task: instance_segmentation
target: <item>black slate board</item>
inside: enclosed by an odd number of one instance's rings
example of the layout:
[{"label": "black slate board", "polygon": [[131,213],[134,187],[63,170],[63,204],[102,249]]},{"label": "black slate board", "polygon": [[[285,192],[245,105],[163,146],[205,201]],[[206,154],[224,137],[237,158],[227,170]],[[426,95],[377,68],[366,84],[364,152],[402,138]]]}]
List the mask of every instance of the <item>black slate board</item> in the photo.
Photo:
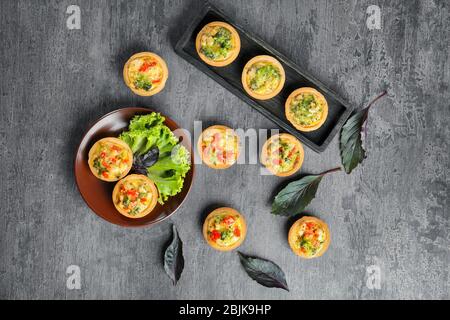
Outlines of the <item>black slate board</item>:
[{"label": "black slate board", "polygon": [[[306,145],[317,152],[322,152],[327,146],[354,109],[323,84],[303,71],[289,59],[265,42],[243,30],[242,28],[227,17],[220,11],[207,3],[175,46],[176,53],[205,73],[275,123],[284,130],[295,136]],[[240,35],[241,43],[241,51],[235,61],[226,67],[213,67],[206,64],[199,58],[195,46],[196,36],[203,26],[212,21],[224,21],[234,26]],[[246,63],[256,55],[271,55],[278,59],[285,69],[286,79],[284,89],[275,97],[268,100],[256,100],[247,94],[241,84],[241,74]],[[285,116],[285,101],[292,91],[301,87],[313,87],[322,93],[328,102],[329,110],[326,122],[317,130],[310,132],[301,132],[291,125]]]}]

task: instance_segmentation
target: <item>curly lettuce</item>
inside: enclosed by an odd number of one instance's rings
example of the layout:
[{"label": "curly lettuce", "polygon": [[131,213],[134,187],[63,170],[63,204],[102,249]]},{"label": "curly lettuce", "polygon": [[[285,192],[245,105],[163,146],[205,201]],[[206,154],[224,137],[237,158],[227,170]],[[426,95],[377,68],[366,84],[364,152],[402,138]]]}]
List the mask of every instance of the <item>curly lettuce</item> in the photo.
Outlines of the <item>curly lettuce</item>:
[{"label": "curly lettuce", "polygon": [[177,194],[182,190],[185,176],[191,167],[189,151],[183,146],[179,144],[179,140],[168,127],[164,124],[165,118],[158,113],[153,113],[145,115],[135,116],[130,122],[128,130],[123,133],[118,137],[129,145],[135,156],[143,155],[155,146],[159,149],[159,157],[156,163],[147,169],[147,176],[154,182],[158,189],[159,193],[158,203],[163,204],[169,197]]}]

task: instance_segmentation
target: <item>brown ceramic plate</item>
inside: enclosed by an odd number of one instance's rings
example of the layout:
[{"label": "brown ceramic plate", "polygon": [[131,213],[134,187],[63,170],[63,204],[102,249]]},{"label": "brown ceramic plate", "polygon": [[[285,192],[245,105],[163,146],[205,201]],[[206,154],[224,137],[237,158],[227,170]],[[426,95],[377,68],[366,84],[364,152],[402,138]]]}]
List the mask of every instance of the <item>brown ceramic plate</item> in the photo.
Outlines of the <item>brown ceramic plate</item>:
[{"label": "brown ceramic plate", "polygon": [[[193,155],[190,138],[184,134],[184,130],[178,130],[181,142],[191,153],[191,170],[187,173],[182,191],[175,196],[171,197],[162,205],[158,203],[151,213],[142,218],[134,219],[128,218],[122,215],[116,210],[112,201],[112,194],[115,183],[101,181],[94,176],[91,172],[88,165],[88,153],[92,145],[98,140],[102,138],[111,136],[116,137],[123,131],[127,129],[130,120],[136,115],[148,114],[154,111],[144,108],[131,107],[116,110],[107,114],[98,120],[85,134],[79,146],[76,154],[74,167],[76,182],[79,190],[83,198],[87,204],[97,215],[106,220],[117,225],[128,227],[138,227],[150,225],[158,223],[172,215],[181,205],[187,196],[193,181],[194,169]],[[177,124],[169,118],[165,116],[165,124],[173,131],[179,128]]]}]

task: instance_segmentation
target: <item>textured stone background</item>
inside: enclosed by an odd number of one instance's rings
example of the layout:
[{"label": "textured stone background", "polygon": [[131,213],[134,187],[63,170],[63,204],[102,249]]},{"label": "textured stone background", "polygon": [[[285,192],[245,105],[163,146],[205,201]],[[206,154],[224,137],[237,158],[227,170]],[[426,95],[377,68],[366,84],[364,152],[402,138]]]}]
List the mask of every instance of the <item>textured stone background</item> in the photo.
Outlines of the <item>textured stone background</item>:
[{"label": "textured stone background", "polygon": [[[237,166],[221,172],[199,166],[191,195],[172,220],[178,227],[185,245],[186,268],[178,286],[174,288],[164,273],[161,258],[162,248],[170,237],[170,222],[151,228],[129,230],[106,223],[88,209],[75,187],[72,162],[77,145],[89,124],[105,113],[124,106],[148,106],[169,115],[185,128],[192,128],[194,120],[222,123],[238,128],[274,128],[273,124],[174,53],[173,46],[183,30],[202,5],[201,1],[16,1],[0,0],[0,106],[1,188],[0,257],[0,298],[90,298],[158,299],[205,298],[332,299],[449,298],[449,165],[450,108],[449,73],[450,18],[448,1],[429,0],[419,1],[212,1],[248,30],[270,43],[356,106],[361,107],[386,87],[390,94],[370,112],[366,162],[351,174],[338,173],[324,178],[317,197],[306,211],[325,220],[330,226],[333,238],[328,252],[319,259],[308,261],[299,259],[291,253],[286,240],[287,230],[292,222],[269,214],[272,193],[284,180],[259,174],[259,165]],[[217,253],[204,244],[201,234],[201,217],[209,210],[225,203],[243,212],[248,219],[249,233],[241,251],[275,260],[286,272],[291,292],[264,288],[249,279],[240,266],[236,253]],[[167,60],[171,74],[165,90],[152,98],[141,98],[131,93],[123,83],[121,72],[123,64],[132,53],[143,50],[156,51]],[[315,173],[340,165],[337,136],[324,153],[318,155],[307,148],[302,173]],[[82,29],[74,32],[66,28],[66,8],[71,3],[81,7]],[[66,290],[66,267],[72,264],[81,266],[82,290]],[[382,30],[371,30],[366,27],[366,9],[371,4],[380,5],[382,12]],[[369,290],[366,286],[366,266],[379,265],[382,273],[381,290]]]}]

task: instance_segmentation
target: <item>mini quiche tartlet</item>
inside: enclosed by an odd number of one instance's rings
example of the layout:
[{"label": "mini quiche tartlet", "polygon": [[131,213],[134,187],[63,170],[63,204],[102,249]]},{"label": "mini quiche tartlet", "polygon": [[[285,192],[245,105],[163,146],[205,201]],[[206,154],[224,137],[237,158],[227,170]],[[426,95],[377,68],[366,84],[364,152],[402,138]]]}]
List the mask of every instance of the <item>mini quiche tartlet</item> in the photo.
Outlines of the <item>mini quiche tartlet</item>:
[{"label": "mini quiche tartlet", "polygon": [[203,235],[208,244],[213,248],[220,251],[230,251],[240,246],[246,237],[246,231],[247,231],[245,219],[241,214],[232,208],[224,207],[215,210],[210,213],[205,220],[203,227]]},{"label": "mini quiche tartlet", "polygon": [[315,130],[322,126],[328,115],[328,105],[324,96],[314,88],[304,87],[305,88],[300,88],[292,92],[286,101],[285,106],[285,111],[286,117],[296,129],[306,132]]},{"label": "mini quiche tartlet", "polygon": [[204,130],[198,139],[197,148],[201,159],[206,165],[214,169],[225,169],[230,167],[237,161],[239,154],[239,137],[232,128],[220,125],[214,125]]},{"label": "mini quiche tartlet", "polygon": [[248,61],[243,70],[241,79],[243,87],[248,94],[254,98],[260,100],[266,100],[275,97],[283,88],[285,81],[285,72],[283,67],[279,61],[270,56],[265,55],[261,55],[255,57]]},{"label": "mini quiche tartlet", "polygon": [[319,257],[325,253],[328,248],[330,241],[330,233],[327,224],[321,220],[315,217],[305,216],[295,222],[290,229],[288,237],[288,241],[293,252],[303,258],[309,259]]},{"label": "mini quiche tartlet", "polygon": [[117,210],[123,215],[129,218],[142,218],[151,212],[156,207],[158,196],[158,192],[154,183],[147,176],[138,174],[131,174],[118,182],[115,186],[112,196],[113,202]]},{"label": "mini quiche tartlet", "polygon": [[88,155],[88,162],[91,172],[98,178],[104,181],[111,182],[117,181],[126,176],[132,167],[133,159],[133,154],[128,144],[118,138],[108,137],[97,141],[91,148]]},{"label": "mini quiche tartlet", "polygon": [[270,137],[265,143],[262,148],[261,157],[261,162],[272,174],[282,177],[290,176],[295,173],[301,168],[304,158],[304,151],[302,145],[298,139],[289,134],[284,133]]},{"label": "mini quiche tartlet", "polygon": [[159,56],[150,52],[142,52],[133,55],[126,63],[123,70],[123,75],[126,85],[135,93],[141,96],[151,96],[163,90],[168,76],[168,69],[164,60]]},{"label": "mini quiche tartlet", "polygon": [[240,51],[240,38],[235,28],[228,24],[223,22],[215,21],[204,26],[198,34],[196,38],[196,49],[199,56],[204,62],[212,66],[219,67],[223,67],[232,63],[237,57]]}]

